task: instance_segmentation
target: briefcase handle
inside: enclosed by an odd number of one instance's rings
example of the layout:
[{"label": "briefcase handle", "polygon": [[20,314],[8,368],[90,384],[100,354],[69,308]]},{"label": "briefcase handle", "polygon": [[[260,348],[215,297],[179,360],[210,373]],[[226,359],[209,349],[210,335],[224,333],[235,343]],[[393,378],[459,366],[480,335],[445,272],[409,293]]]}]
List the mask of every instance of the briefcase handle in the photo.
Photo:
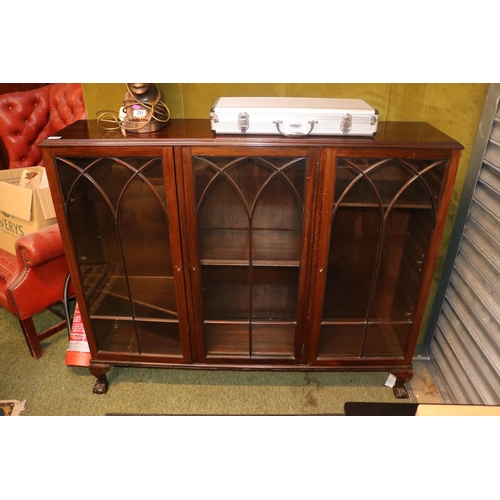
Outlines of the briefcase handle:
[{"label": "briefcase handle", "polygon": [[[280,134],[285,136],[288,137],[305,136],[310,134],[313,131],[315,124],[319,122],[316,120],[309,120],[308,122],[310,125],[310,129],[306,132],[305,133],[301,132],[297,132],[287,133],[283,132],[280,128],[280,125],[284,122],[281,120],[274,120],[273,122],[276,126],[277,129]],[[294,123],[290,124],[291,127],[296,126],[300,126],[300,124],[292,124]]]}]

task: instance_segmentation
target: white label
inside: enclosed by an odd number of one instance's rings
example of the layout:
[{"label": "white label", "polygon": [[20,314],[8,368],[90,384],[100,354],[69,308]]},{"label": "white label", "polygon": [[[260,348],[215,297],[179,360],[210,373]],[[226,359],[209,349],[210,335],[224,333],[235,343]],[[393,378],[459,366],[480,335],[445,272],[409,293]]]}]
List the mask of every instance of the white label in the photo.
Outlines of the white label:
[{"label": "white label", "polygon": [[134,109],[133,112],[133,116],[136,117],[145,117],[147,112],[147,110],[143,109]]},{"label": "white label", "polygon": [[385,386],[391,387],[391,389],[395,385],[397,378],[395,375],[392,374],[391,373],[385,383]]},{"label": "white label", "polygon": [[85,353],[90,352],[90,350],[87,342],[85,341],[75,341],[71,340],[69,343],[67,350],[68,351],[84,352]]}]

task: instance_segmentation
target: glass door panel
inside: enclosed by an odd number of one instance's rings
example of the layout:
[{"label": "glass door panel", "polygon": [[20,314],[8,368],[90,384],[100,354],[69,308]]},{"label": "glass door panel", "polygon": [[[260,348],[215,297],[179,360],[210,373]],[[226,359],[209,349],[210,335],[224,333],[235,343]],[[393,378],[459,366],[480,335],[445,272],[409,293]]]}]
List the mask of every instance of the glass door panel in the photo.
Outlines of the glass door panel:
[{"label": "glass door panel", "polygon": [[319,359],[333,358],[400,357],[404,356],[421,280],[422,271],[434,227],[444,169],[446,161],[357,158],[338,158],[337,163],[337,176],[331,223],[330,241],[325,294],[317,355]]},{"label": "glass door panel", "polygon": [[307,158],[261,157],[205,157],[197,156],[192,159],[195,189],[196,221],[203,306],[202,314],[204,352],[200,355],[252,359],[295,358],[298,309],[299,281],[303,235]]},{"label": "glass door panel", "polygon": [[59,171],[67,216],[81,276],[81,283],[99,351],[121,352],[182,357],[181,343],[170,239],[170,223],[165,192],[162,158],[126,157],[86,158],[57,159],[56,164]]}]

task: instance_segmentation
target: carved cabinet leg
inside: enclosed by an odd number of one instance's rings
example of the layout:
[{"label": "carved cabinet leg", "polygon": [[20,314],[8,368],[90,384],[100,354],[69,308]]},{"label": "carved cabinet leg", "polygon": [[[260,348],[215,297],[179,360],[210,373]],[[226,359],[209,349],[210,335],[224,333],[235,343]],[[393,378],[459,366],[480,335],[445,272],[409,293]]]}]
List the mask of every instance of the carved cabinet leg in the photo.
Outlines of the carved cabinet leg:
[{"label": "carved cabinet leg", "polygon": [[110,369],[111,365],[107,364],[91,364],[89,368],[91,374],[98,378],[93,388],[93,393],[98,394],[104,394],[108,391],[109,383],[107,379],[106,374]]},{"label": "carved cabinet leg", "polygon": [[397,399],[405,399],[409,397],[408,391],[405,386],[406,383],[410,381],[413,376],[413,368],[403,370],[392,370],[391,373],[396,377],[396,381],[393,387],[393,391],[394,395]]}]

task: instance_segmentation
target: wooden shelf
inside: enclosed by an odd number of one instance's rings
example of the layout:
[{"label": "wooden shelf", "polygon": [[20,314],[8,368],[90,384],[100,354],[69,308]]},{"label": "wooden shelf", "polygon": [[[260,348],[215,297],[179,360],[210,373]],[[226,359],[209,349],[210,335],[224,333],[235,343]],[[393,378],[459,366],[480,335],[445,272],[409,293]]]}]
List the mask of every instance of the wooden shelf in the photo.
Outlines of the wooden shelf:
[{"label": "wooden shelf", "polygon": [[296,324],[292,322],[257,322],[253,323],[247,322],[205,322],[206,336],[206,347],[207,357],[221,357],[232,356],[245,359],[255,358],[260,359],[268,357],[289,358],[293,357],[294,351],[294,343]]},{"label": "wooden shelf", "polygon": [[182,358],[181,342],[178,323],[176,322],[142,320],[142,321],[120,318],[98,318],[92,317],[91,319],[97,345],[98,352],[119,352],[131,355],[155,355]]},{"label": "wooden shelf", "polygon": [[[300,263],[301,239],[301,232],[297,231],[271,230],[263,230],[255,229],[250,232],[248,229],[199,229],[200,260],[202,265],[243,265],[264,266],[283,266],[298,267]],[[252,240],[250,245],[250,237]]]},{"label": "wooden shelf", "polygon": [[[173,277],[145,276],[130,276],[128,282],[124,276],[110,276],[106,285],[101,291],[98,298],[93,302],[91,310],[92,316],[116,316],[117,310],[122,312],[121,317],[131,317],[177,318],[175,289]],[[123,314],[123,311],[128,311],[128,314]],[[116,305],[121,302],[121,306]]]},{"label": "wooden shelf", "polygon": [[318,347],[318,361],[324,361],[329,359],[348,358],[355,359],[387,357],[392,358],[400,358],[404,356],[406,344],[406,340],[411,324],[407,322],[381,323],[351,322],[342,322],[334,323],[323,323],[321,337]]}]

